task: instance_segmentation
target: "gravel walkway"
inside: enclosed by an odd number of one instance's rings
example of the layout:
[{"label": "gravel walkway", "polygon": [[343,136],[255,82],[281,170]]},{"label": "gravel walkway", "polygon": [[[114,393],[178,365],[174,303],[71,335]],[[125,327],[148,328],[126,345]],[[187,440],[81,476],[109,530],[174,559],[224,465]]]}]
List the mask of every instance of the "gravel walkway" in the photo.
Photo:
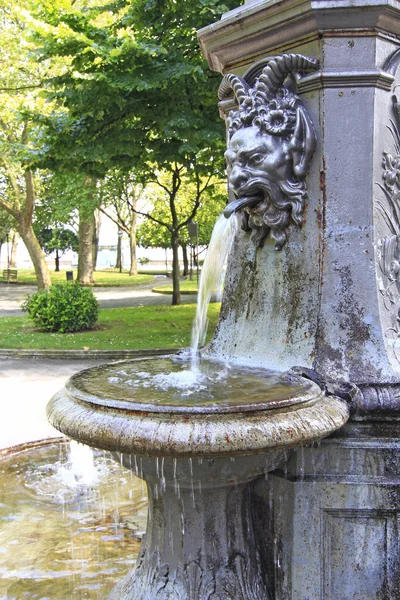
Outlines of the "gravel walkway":
[{"label": "gravel walkway", "polygon": [[[161,277],[157,279],[156,283],[143,286],[121,287],[96,287],[92,289],[99,302],[100,308],[133,307],[147,305],[167,305],[171,304],[171,296],[152,292],[153,285],[160,285],[163,281],[168,282],[167,278]],[[20,306],[28,294],[32,294],[37,290],[36,286],[5,284],[0,284],[0,317],[23,315]],[[181,301],[183,304],[196,303],[196,295],[182,294]]]}]

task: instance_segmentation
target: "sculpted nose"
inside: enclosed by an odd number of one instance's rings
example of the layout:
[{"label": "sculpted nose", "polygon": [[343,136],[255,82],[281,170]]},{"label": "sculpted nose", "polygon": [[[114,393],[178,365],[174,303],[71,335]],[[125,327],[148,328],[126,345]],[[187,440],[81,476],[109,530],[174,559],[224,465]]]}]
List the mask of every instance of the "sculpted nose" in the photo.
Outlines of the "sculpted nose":
[{"label": "sculpted nose", "polygon": [[236,192],[247,182],[249,178],[249,174],[241,167],[236,165],[232,169],[229,176],[229,182],[232,187],[234,192]]}]

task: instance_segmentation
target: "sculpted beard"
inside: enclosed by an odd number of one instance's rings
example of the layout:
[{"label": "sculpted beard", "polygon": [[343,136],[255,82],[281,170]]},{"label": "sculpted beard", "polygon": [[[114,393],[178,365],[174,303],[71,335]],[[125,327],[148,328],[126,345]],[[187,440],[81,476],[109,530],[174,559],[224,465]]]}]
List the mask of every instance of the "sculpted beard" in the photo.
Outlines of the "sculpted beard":
[{"label": "sculpted beard", "polygon": [[246,231],[252,230],[251,238],[258,247],[262,247],[269,232],[276,242],[276,249],[281,250],[287,239],[287,229],[291,220],[299,226],[302,221],[302,213],[307,195],[305,183],[289,181],[272,182],[265,178],[253,178],[241,186],[237,199],[229,204],[224,213],[226,217],[242,208],[242,228]]}]

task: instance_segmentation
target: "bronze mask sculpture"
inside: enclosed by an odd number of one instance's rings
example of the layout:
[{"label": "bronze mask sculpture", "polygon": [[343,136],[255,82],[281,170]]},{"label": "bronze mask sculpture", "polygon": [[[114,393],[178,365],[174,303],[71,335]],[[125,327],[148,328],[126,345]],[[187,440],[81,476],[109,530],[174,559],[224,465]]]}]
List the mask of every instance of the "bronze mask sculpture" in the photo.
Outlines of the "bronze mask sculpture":
[{"label": "bronze mask sculpture", "polygon": [[241,210],[243,229],[252,231],[252,239],[258,247],[262,247],[269,232],[275,241],[275,249],[281,250],[287,239],[287,231],[291,221],[300,226],[307,194],[305,179],[315,146],[315,132],[310,119],[299,97],[292,89],[290,83],[283,85],[290,74],[314,71],[318,68],[318,61],[296,54],[287,54],[258,62],[241,77],[231,74],[225,75],[219,90],[219,99],[223,100],[234,94],[238,105],[227,117],[228,137],[228,148],[226,154],[228,169],[228,181],[235,198],[227,206],[224,212],[226,217]]}]

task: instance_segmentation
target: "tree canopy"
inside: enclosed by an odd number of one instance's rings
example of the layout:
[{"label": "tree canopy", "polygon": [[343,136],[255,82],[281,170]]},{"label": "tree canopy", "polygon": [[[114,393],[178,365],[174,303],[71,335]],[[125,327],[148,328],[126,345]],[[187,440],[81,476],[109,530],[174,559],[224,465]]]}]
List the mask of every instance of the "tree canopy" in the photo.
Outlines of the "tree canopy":
[{"label": "tree canopy", "polygon": [[170,1],[120,0],[111,3],[73,2],[66,0],[47,0],[32,7],[31,27],[34,32],[37,59],[40,63],[52,60],[64,61],[61,71],[46,80],[47,98],[59,106],[57,118],[48,123],[48,147],[41,159],[48,166],[64,166],[68,155],[68,169],[74,164],[102,177],[110,166],[133,166],[144,174],[154,174],[154,169],[167,169],[175,162],[206,172],[223,139],[223,126],[219,118],[216,100],[216,92],[220,77],[209,70],[199,51],[195,30],[217,18],[238,2],[210,0],[177,2]]},{"label": "tree canopy", "polygon": [[[21,158],[26,173],[53,172],[60,176],[84,179],[87,193],[77,194],[75,199],[82,216],[88,223],[91,217],[82,213],[89,204],[96,204],[96,184],[100,179],[106,181],[111,170],[134,171],[137,183],[143,185],[156,181],[159,173],[170,174],[165,201],[172,218],[171,243],[174,250],[178,241],[178,232],[185,224],[177,218],[177,194],[183,179],[197,185],[206,178],[210,182],[223,173],[224,128],[218,114],[217,93],[220,76],[210,71],[198,48],[196,30],[220,18],[222,13],[237,6],[239,0],[187,0],[180,2],[173,0],[37,0],[11,1],[12,20],[21,28],[19,34],[24,43],[20,59],[18,55],[18,40],[11,44],[14,60],[18,62],[18,86],[11,78],[3,84],[8,90],[18,88],[24,110],[18,112],[21,132],[25,123],[29,122],[30,140],[22,147],[12,150]],[[198,189],[188,214],[189,218],[194,218],[202,200]],[[28,77],[24,77],[24,61],[28,58],[29,65],[37,66]],[[26,101],[30,93],[36,104]],[[88,247],[90,234],[88,225],[86,235]],[[178,258],[175,251],[174,258],[176,272]],[[173,281],[179,288],[179,279]],[[179,301],[179,292],[174,298]]]}]

